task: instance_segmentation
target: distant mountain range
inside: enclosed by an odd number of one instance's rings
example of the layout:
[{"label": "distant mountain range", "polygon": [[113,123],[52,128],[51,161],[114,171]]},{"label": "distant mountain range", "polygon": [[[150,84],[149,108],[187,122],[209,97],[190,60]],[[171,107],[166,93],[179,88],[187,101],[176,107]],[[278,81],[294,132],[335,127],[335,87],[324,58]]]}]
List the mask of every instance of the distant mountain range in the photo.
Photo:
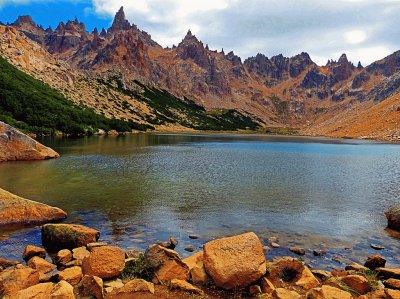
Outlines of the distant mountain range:
[{"label": "distant mountain range", "polygon": [[122,8],[117,12],[111,28],[87,32],[84,24],[76,19],[65,24],[61,22],[55,30],[37,26],[30,16],[21,16],[13,23],[0,27],[0,54],[20,69],[56,88],[68,98],[78,104],[88,106],[108,117],[122,118],[154,126],[166,130],[177,130],[186,128],[201,129],[191,117],[191,112],[183,112],[167,100],[160,99],[160,92],[199,110],[212,117],[222,117],[227,113],[239,113],[241,118],[251,117],[260,127],[294,127],[304,134],[398,140],[400,135],[400,50],[364,68],[359,62],[355,67],[344,54],[336,61],[331,59],[324,67],[316,65],[307,53],[302,53],[290,58],[279,55],[269,58],[262,54],[243,60],[232,52],[214,51],[200,41],[189,31],[180,44],[171,48],[162,48],[149,34],[130,24]]}]

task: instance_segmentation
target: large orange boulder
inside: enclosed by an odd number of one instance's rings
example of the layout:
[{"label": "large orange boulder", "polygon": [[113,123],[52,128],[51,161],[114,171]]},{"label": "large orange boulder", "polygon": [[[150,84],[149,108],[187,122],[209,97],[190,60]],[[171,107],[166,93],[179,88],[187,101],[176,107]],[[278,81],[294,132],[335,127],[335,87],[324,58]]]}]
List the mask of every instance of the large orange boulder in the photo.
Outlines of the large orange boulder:
[{"label": "large orange boulder", "polygon": [[53,221],[66,219],[67,215],[63,210],[23,198],[15,195],[0,188],[0,227],[22,227],[40,224]]},{"label": "large orange boulder", "polygon": [[92,249],[94,250],[82,260],[82,266],[83,274],[86,275],[96,276],[104,279],[108,279],[113,278],[119,276],[122,272],[125,266],[125,253],[121,248],[113,246],[103,246]]},{"label": "large orange boulder", "polygon": [[96,230],[82,225],[68,224],[47,224],[42,227],[42,244],[48,251],[53,252],[57,252],[63,249],[72,249],[80,247],[85,246],[89,243],[97,241],[100,235],[100,232]]},{"label": "large orange boulder", "polygon": [[242,235],[214,240],[209,242],[204,245],[204,263],[205,269],[208,274],[213,280],[217,286],[226,289],[242,288],[250,285],[263,276],[266,272],[266,261],[263,250],[263,245],[255,233],[247,233]]},{"label": "large orange boulder", "polygon": [[12,298],[18,291],[28,288],[35,285],[39,283],[39,272],[29,267],[26,267],[22,265],[18,265],[13,268],[9,268],[0,273],[0,294],[6,294]]},{"label": "large orange boulder", "polygon": [[0,162],[10,161],[29,160],[44,160],[54,158],[58,158],[59,154],[53,150],[41,144],[14,128],[5,123],[0,121]]}]

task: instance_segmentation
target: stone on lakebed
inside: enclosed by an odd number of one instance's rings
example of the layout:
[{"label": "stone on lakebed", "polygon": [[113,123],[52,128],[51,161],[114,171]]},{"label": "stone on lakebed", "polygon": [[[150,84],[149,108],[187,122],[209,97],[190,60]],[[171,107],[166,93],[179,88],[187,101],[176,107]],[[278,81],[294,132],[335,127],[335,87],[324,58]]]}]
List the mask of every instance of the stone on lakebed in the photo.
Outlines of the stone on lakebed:
[{"label": "stone on lakebed", "polygon": [[63,249],[72,249],[80,247],[85,246],[89,243],[96,242],[100,236],[100,232],[91,228],[80,225],[70,224],[47,224],[42,227],[42,244],[48,251],[52,252],[56,252]]}]

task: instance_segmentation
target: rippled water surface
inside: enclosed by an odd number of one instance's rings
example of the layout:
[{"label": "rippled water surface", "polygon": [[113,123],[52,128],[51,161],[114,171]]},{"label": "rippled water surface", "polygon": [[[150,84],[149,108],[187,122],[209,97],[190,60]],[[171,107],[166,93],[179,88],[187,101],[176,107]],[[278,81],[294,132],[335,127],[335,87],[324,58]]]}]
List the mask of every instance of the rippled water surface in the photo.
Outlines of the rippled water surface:
[{"label": "rippled water surface", "polygon": [[[198,135],[140,134],[131,136],[109,137],[93,137],[81,139],[46,139],[42,141],[62,154],[62,158],[41,162],[0,163],[0,187],[22,196],[62,208],[69,213],[68,222],[84,224],[102,230],[102,239],[126,248],[143,249],[154,241],[167,239],[172,234],[181,242],[178,249],[184,255],[183,248],[189,245],[199,246],[212,238],[248,231],[256,231],[267,245],[267,238],[277,236],[282,248],[270,250],[269,256],[290,254],[286,247],[300,244],[308,249],[306,261],[315,266],[340,265],[348,260],[361,261],[375,251],[368,246],[373,242],[387,247],[380,253],[386,257],[390,265],[400,265],[400,241],[385,230],[386,220],[383,211],[400,200],[400,146],[363,141],[294,137],[280,137],[245,135]],[[0,234],[0,256],[19,259],[24,246],[29,243],[40,245],[40,233],[38,228]],[[329,253],[323,258],[314,258],[311,250],[317,248],[327,248]],[[197,234],[201,239],[189,240],[188,234]]]}]

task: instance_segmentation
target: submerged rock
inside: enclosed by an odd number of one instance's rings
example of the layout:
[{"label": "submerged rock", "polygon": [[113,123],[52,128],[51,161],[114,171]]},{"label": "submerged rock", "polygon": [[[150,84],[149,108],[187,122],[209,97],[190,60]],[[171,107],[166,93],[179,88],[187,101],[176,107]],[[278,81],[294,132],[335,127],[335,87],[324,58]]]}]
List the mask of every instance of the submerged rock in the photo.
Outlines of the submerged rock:
[{"label": "submerged rock", "polygon": [[388,228],[394,229],[395,230],[400,231],[400,205],[396,205],[398,206],[395,206],[386,211],[385,212],[388,222]]},{"label": "submerged rock", "polygon": [[42,243],[45,248],[51,252],[56,252],[62,249],[72,249],[80,247],[85,246],[89,243],[97,241],[100,235],[100,232],[91,228],[80,225],[68,224],[47,224],[42,227]]},{"label": "submerged rock", "polygon": [[14,128],[5,123],[0,121],[0,162],[10,161],[31,160],[42,160],[54,158],[58,158],[59,154],[50,148],[46,147]]},{"label": "submerged rock", "polygon": [[243,288],[250,285],[263,276],[266,272],[266,261],[263,250],[263,245],[255,233],[247,233],[236,236],[214,240],[209,242],[204,245],[204,264],[206,272],[211,276],[217,286],[226,289]]},{"label": "submerged rock", "polygon": [[49,206],[48,205],[29,200],[15,195],[0,188],[0,227],[10,227],[15,228],[36,225],[48,222],[56,221],[65,219],[67,215],[64,211],[58,208]]}]

